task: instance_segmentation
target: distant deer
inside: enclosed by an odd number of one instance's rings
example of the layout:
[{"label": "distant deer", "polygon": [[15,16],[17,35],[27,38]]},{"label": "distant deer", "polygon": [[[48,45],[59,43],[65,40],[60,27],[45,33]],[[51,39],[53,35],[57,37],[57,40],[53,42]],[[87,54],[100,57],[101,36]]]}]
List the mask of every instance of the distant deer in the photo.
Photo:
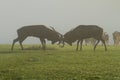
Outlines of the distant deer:
[{"label": "distant deer", "polygon": [[56,31],[55,30],[52,26],[52,29],[47,28],[45,25],[28,25],[30,26],[25,26],[17,30],[18,37],[17,38],[13,40],[13,44],[12,45],[11,50],[13,50],[14,44],[18,41],[19,41],[21,48],[23,51],[23,47],[22,43],[27,37],[31,36],[39,38],[42,44],[42,48],[45,50],[46,49],[45,45],[46,47],[46,43],[45,39],[52,41],[52,45],[53,44],[59,41],[60,42],[62,35]]},{"label": "distant deer", "polygon": [[120,32],[117,31],[116,30],[113,34],[114,45],[117,46],[119,45],[120,39]]}]

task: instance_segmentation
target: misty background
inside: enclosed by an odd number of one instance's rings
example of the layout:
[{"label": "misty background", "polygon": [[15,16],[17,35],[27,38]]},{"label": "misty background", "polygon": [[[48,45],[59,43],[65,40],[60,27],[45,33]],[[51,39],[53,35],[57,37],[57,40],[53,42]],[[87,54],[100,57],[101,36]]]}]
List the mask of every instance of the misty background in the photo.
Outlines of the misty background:
[{"label": "misty background", "polygon": [[[107,32],[110,36],[110,43],[113,43],[112,34],[115,31],[120,31],[120,0],[0,0],[0,44],[11,44],[14,38],[15,39],[17,36],[17,29],[21,28],[22,26],[31,25],[46,25],[47,27],[52,26],[59,32],[63,34],[73,28],[74,28],[79,25],[97,25],[103,28],[105,32]],[[38,43],[40,42],[38,38],[28,38],[22,43]]]}]

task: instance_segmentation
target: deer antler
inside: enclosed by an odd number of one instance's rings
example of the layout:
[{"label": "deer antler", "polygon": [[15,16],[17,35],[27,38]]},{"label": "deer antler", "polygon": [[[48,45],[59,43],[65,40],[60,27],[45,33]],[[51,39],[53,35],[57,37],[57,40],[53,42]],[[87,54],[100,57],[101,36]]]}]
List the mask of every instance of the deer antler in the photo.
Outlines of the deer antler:
[{"label": "deer antler", "polygon": [[60,33],[56,31],[54,27],[50,26],[50,28],[54,31],[59,34],[60,37],[64,36]]},{"label": "deer antler", "polygon": [[57,31],[53,28],[55,27],[50,26],[50,27],[53,31]]}]

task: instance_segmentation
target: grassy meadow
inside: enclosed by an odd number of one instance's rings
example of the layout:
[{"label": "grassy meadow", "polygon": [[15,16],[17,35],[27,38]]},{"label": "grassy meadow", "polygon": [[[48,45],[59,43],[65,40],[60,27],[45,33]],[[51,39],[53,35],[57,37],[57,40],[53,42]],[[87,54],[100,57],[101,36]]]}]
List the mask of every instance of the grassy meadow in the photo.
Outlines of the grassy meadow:
[{"label": "grassy meadow", "polygon": [[36,45],[24,45],[25,49],[26,50],[20,50],[20,46],[15,44],[14,51],[11,51],[10,49],[11,45],[0,45],[0,80],[120,80],[120,46],[116,47],[112,46],[108,46],[108,51],[105,52],[104,50],[104,46],[97,46],[96,51],[93,51],[93,46],[83,46],[83,50],[81,51],[75,51],[76,46],[70,46],[66,45],[64,48],[60,48],[56,45],[47,45],[47,50],[45,51],[37,48],[40,46]]}]

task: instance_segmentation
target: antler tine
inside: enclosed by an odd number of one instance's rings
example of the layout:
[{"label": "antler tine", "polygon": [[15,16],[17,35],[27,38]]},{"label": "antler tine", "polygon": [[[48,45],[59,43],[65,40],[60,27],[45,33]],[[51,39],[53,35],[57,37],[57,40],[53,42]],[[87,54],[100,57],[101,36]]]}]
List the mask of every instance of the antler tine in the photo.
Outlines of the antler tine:
[{"label": "antler tine", "polygon": [[51,29],[55,31],[54,27],[50,26]]},{"label": "antler tine", "polygon": [[56,32],[60,35],[63,36],[62,34],[56,31],[54,27],[50,26],[51,29]]}]

